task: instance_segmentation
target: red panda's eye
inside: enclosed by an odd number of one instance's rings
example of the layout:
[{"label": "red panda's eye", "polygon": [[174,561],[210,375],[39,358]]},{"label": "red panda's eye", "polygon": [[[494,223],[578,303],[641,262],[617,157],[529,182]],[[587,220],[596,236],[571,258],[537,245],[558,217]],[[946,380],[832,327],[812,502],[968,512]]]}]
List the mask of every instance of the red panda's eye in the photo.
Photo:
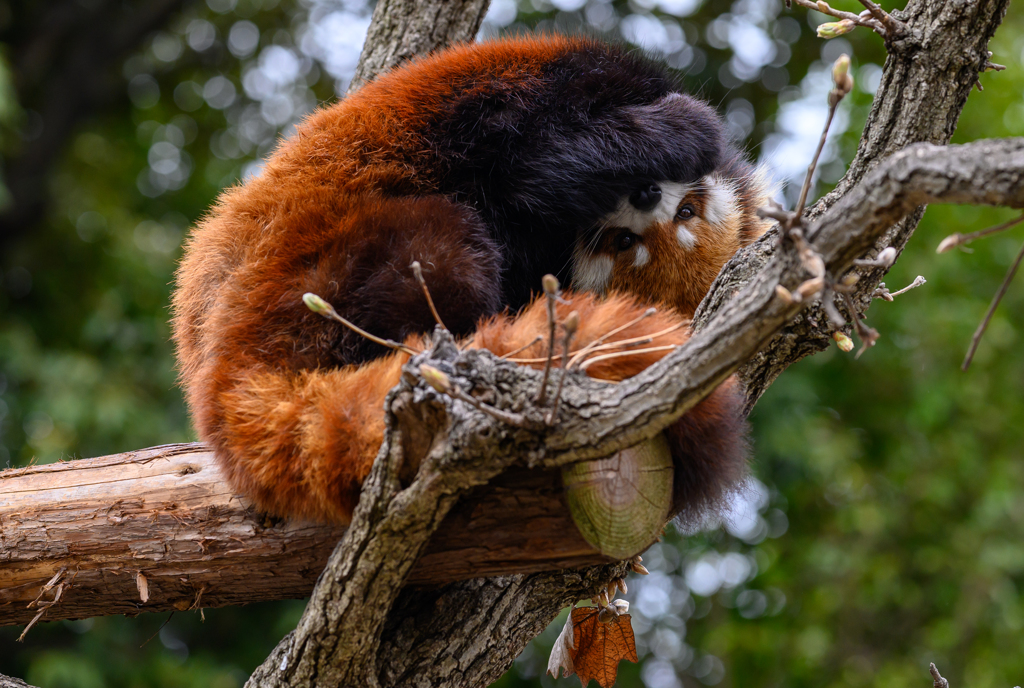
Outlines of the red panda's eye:
[{"label": "red panda's eye", "polygon": [[635,245],[639,237],[635,234],[630,232],[624,232],[617,237],[616,242],[616,247],[619,252],[627,250]]},{"label": "red panda's eye", "polygon": [[681,220],[685,220],[689,219],[695,215],[695,210],[692,204],[685,204],[677,210],[676,219]]}]

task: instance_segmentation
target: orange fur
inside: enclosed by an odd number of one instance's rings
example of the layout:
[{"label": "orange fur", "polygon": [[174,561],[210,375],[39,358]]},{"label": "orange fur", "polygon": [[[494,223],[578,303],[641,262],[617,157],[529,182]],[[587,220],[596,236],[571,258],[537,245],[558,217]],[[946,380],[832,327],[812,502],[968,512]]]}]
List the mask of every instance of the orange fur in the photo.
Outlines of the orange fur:
[{"label": "orange fur", "polygon": [[[505,98],[529,112],[552,60],[598,50],[590,39],[527,38],[458,47],[409,64],[383,76],[333,106],[317,111],[273,154],[259,177],[224,192],[208,216],[200,221],[186,245],[173,298],[174,332],[183,386],[199,437],[211,443],[231,485],[268,512],[310,519],[347,523],[382,439],[384,397],[397,382],[406,356],[387,352],[305,309],[302,293],[315,292],[360,326],[376,334],[401,341],[432,329],[434,321],[407,266],[418,259],[443,321],[472,345],[505,354],[548,332],[544,303],[535,300],[517,316],[493,315],[515,300],[506,292],[508,271],[481,209],[461,199],[462,189],[443,191],[438,180],[459,172],[449,158],[441,159],[427,136],[460,97]],[[653,254],[649,272],[616,265],[611,287],[634,295],[600,299],[582,292],[568,296],[581,317],[576,350],[645,311],[638,301],[663,303],[690,315],[725,260],[754,236],[728,236],[687,256],[667,243],[671,222],[644,235],[653,247],[663,233],[666,249]],[[714,500],[742,469],[742,416],[730,382],[669,429],[675,458],[685,468],[675,489],[680,507],[699,508]],[[664,350],[595,362],[586,374],[613,382],[634,375],[666,355]],[[681,322],[678,312],[665,310],[618,333],[616,340],[653,335]],[[683,328],[652,341],[654,345],[678,345],[687,339]],[[541,357],[546,349],[540,343],[516,355],[520,358]]]},{"label": "orange fur", "polygon": [[[590,244],[593,255],[612,260],[612,269],[607,289],[633,294],[650,303],[670,305],[683,314],[692,315],[708,291],[723,265],[741,248],[753,242],[770,227],[771,221],[756,217],[757,208],[766,204],[771,195],[771,190],[759,171],[749,171],[741,169],[736,179],[718,178],[716,183],[729,187],[734,199],[724,217],[718,218],[710,207],[707,184],[697,184],[679,201],[679,206],[689,205],[693,210],[693,217],[653,223],[646,227],[642,235],[630,234],[636,243],[629,250],[619,250],[616,245],[626,229],[613,226],[602,229]],[[693,245],[684,245],[677,237],[680,230],[692,237]],[[642,266],[637,264],[638,251],[644,251]]]}]

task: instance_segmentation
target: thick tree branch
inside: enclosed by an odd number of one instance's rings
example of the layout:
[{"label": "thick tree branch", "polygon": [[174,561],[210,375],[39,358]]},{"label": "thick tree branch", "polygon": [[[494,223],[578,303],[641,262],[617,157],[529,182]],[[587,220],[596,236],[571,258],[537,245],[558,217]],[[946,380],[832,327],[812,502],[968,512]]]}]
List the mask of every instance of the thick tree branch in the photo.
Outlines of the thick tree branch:
[{"label": "thick tree branch", "polygon": [[[424,685],[473,686],[501,673],[534,630],[553,617],[568,595],[554,584],[562,573],[455,584],[433,593],[401,592],[414,561],[458,499],[513,466],[556,468],[575,461],[606,456],[650,437],[672,422],[735,370],[741,371],[751,404],[786,366],[828,344],[831,326],[819,309],[776,298],[777,284],[792,289],[806,277],[793,251],[770,235],[733,259],[715,284],[698,317],[697,332],[688,344],[646,373],[613,387],[573,375],[566,386],[559,421],[550,432],[510,427],[464,403],[434,392],[414,373],[423,362],[445,371],[462,389],[487,388],[498,408],[510,409],[517,400],[536,398],[540,375],[480,352],[459,352],[441,335],[434,349],[420,356],[388,401],[388,434],[348,532],[332,555],[300,625],[253,676],[249,685],[407,685],[411,674]],[[911,0],[905,12],[892,15],[906,27],[899,36],[886,35],[890,54],[858,156],[837,189],[809,211],[807,238],[834,278],[842,275],[855,260],[887,246],[902,248],[920,218],[921,204],[942,200],[1022,206],[1022,140],[985,142],[946,149],[925,145],[897,153],[913,142],[947,143],[971,87],[987,63],[987,43],[1006,10],[1007,0]],[[429,615],[461,607],[507,610],[473,629],[445,620],[445,636],[431,635]],[[459,646],[472,633],[479,641],[467,664],[429,663],[426,658],[439,636]],[[582,596],[619,573],[613,568],[592,569],[570,595]],[[854,303],[863,309],[883,270],[864,269]],[[402,465],[418,460],[420,471],[410,484],[401,482]],[[529,604],[501,607],[502,599],[529,591]],[[542,409],[527,408],[523,413],[541,420]],[[385,53],[398,55],[392,39]]]},{"label": "thick tree branch", "polygon": [[[50,602],[53,589],[39,598],[40,589],[60,570],[67,585],[58,604],[46,608],[40,621],[109,615],[182,610],[307,597],[345,528],[268,519],[231,492],[208,447],[198,444],[164,446],[112,456],[0,471],[0,625],[28,624],[43,608],[33,601]],[[423,586],[476,577],[536,572],[606,563],[610,561],[582,539],[573,525],[557,472],[511,471],[460,501],[434,536],[410,573],[408,584]],[[138,576],[146,580],[144,600]]]}]

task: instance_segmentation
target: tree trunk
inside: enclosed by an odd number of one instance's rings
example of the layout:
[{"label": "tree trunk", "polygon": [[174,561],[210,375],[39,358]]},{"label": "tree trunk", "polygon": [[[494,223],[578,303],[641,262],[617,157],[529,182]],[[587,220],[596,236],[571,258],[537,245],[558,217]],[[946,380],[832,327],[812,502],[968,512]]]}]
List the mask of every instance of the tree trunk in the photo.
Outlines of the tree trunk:
[{"label": "tree trunk", "polygon": [[456,0],[445,2],[418,2],[414,0],[378,0],[362,53],[349,89],[354,90],[377,75],[419,55],[424,55],[452,43],[472,41],[478,31],[491,0]]}]

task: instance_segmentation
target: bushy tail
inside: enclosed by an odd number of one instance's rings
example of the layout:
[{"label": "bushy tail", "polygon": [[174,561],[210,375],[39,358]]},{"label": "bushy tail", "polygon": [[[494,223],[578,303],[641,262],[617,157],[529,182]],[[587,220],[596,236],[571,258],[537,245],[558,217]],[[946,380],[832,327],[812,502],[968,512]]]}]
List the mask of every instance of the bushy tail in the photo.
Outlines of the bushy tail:
[{"label": "bushy tail", "polygon": [[[393,354],[356,366],[295,372],[261,366],[235,370],[232,382],[219,385],[214,399],[206,397],[214,413],[195,413],[201,436],[212,444],[231,485],[269,513],[321,521],[348,523],[364,480],[383,440],[383,404],[388,391],[398,382],[407,354]],[[742,401],[730,380],[666,431],[677,467],[675,489],[677,509],[696,514],[715,501],[744,474],[746,451]],[[595,378],[617,381],[635,375],[687,340],[686,324],[671,310],[642,317],[648,308],[623,295],[603,299],[583,293],[564,296],[571,303],[558,305],[560,320],[572,309],[580,314],[580,325],[571,347],[576,352],[621,327],[606,343],[639,340],[631,345],[591,350],[585,372]],[[547,337],[546,305],[541,297],[517,315],[500,315],[484,320],[466,344],[502,355],[519,350],[511,359],[540,369],[547,350],[546,341],[532,343],[539,335]]]}]

